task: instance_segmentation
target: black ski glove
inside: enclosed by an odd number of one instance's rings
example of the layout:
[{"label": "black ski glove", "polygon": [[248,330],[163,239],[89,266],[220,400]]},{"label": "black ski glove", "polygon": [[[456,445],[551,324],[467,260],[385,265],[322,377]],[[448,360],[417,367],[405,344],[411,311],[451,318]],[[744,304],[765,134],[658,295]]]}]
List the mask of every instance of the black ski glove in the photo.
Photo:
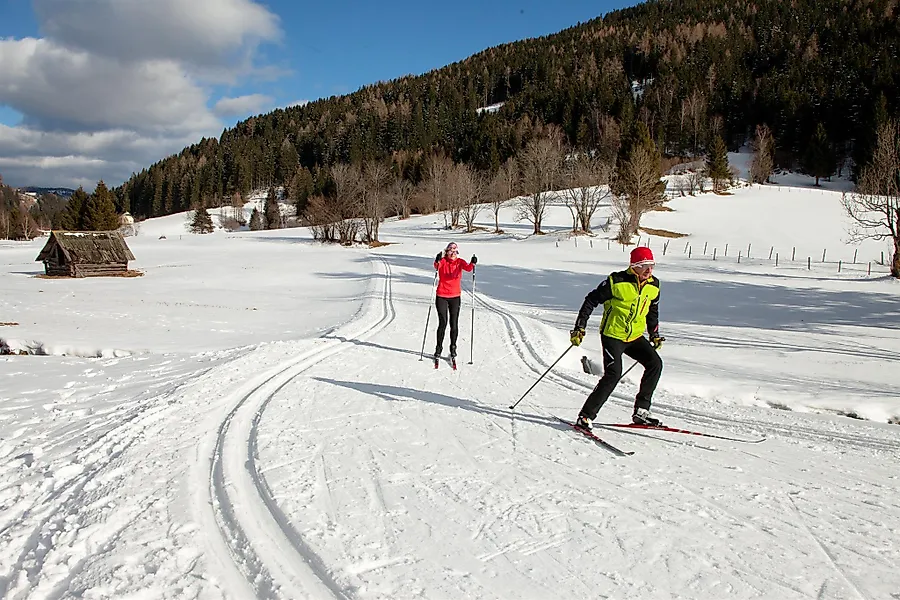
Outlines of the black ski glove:
[{"label": "black ski glove", "polygon": [[440,262],[443,257],[443,252],[439,252],[436,256],[435,258],[435,262]]},{"label": "black ski glove", "polygon": [[470,262],[472,265],[476,265],[477,263],[477,256],[473,255]]},{"label": "black ski glove", "polygon": [[662,337],[657,334],[652,334],[650,337],[650,341],[654,348],[654,349],[659,350],[665,340],[665,337]]}]

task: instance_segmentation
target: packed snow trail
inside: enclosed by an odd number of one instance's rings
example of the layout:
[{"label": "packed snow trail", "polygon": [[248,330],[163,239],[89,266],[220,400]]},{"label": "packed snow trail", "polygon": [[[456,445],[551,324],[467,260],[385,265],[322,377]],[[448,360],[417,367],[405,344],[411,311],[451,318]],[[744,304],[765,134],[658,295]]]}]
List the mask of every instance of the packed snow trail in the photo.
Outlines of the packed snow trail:
[{"label": "packed snow trail", "polygon": [[[258,453],[267,488],[283,502],[282,511],[332,571],[335,581],[352,597],[572,598],[599,595],[713,597],[810,597],[853,598],[873,584],[872,595],[899,580],[891,565],[900,555],[892,537],[900,525],[900,509],[889,486],[875,485],[864,499],[857,494],[881,478],[896,481],[892,465],[900,448],[896,431],[850,420],[835,428],[832,420],[789,415],[798,427],[775,424],[773,439],[750,449],[721,439],[692,444],[660,437],[619,435],[615,442],[637,454],[618,461],[555,425],[549,411],[575,412],[596,378],[563,369],[536,389],[530,405],[513,415],[506,407],[515,391],[525,389],[531,375],[558,354],[546,345],[545,325],[481,296],[482,307],[493,306],[479,315],[482,362],[438,373],[416,357],[425,302],[400,303],[400,317],[369,344],[350,349],[337,361],[321,361],[275,394],[259,420]],[[766,430],[762,408],[722,412],[694,410],[706,426],[734,432]],[[678,420],[677,398],[662,398],[666,411]],[[623,404],[630,385],[624,384],[618,402],[603,409],[611,415]],[[418,297],[398,283],[402,298]],[[870,475],[861,474],[854,465],[865,464]],[[818,485],[827,471],[830,487]],[[823,560],[823,546],[834,560]]]},{"label": "packed snow trail", "polygon": [[[658,431],[603,431],[604,438],[635,455],[619,459],[572,433],[554,417],[573,418],[598,378],[582,373],[577,352],[554,368],[513,412],[507,408],[562,353],[574,314],[565,304],[597,278],[599,249],[585,258],[549,256],[549,244],[481,238],[499,265],[479,264],[474,364],[468,364],[470,310],[461,312],[458,372],[418,359],[433,277],[429,254],[415,244],[435,238],[413,222],[401,243],[371,251],[326,248],[277,232],[220,241],[192,238],[159,251],[159,270],[146,279],[178,269],[221,270],[219,296],[201,298],[168,277],[176,298],[164,306],[168,344],[194,344],[201,328],[225,342],[253,333],[266,341],[229,350],[156,354],[90,361],[61,357],[10,358],[3,382],[16,382],[17,398],[0,406],[1,443],[0,595],[18,600],[81,598],[457,598],[516,598],[681,597],[868,599],[889,597],[900,588],[900,504],[897,499],[900,428],[885,424],[752,406],[660,387],[653,406],[668,425],[736,436],[768,436],[762,444],[749,445]],[[668,365],[720,349],[731,332],[740,340],[769,338],[778,332],[748,327],[741,331],[676,321],[664,356]],[[854,329],[837,337],[835,360],[892,362],[888,331],[853,350]],[[636,368],[601,412],[603,421],[628,420],[640,370]],[[122,294],[123,282],[54,282],[88,299],[71,305],[83,311],[106,294]],[[33,294],[44,312],[70,298]],[[241,293],[230,293],[235,271],[253,276]],[[185,247],[205,244],[210,255],[185,261]],[[679,348],[680,338],[699,345],[712,328],[710,347]],[[797,340],[814,339],[821,354],[827,335],[797,334]],[[274,252],[280,261],[268,273],[259,261]],[[596,352],[596,339],[586,340],[584,353]],[[728,377],[721,362],[711,377]],[[425,342],[433,344],[433,320]]]},{"label": "packed snow trail", "polygon": [[210,454],[209,497],[200,499],[199,510],[208,505],[214,508],[214,518],[224,543],[256,598],[303,598],[346,597],[315,552],[293,529],[273,497],[257,467],[256,452],[259,421],[268,404],[277,393],[311,367],[350,347],[352,342],[364,342],[386,328],[396,317],[391,294],[390,266],[384,261],[375,261],[381,268],[377,285],[381,290],[372,290],[358,317],[330,334],[314,349],[260,375],[232,396],[234,406],[217,430]]}]

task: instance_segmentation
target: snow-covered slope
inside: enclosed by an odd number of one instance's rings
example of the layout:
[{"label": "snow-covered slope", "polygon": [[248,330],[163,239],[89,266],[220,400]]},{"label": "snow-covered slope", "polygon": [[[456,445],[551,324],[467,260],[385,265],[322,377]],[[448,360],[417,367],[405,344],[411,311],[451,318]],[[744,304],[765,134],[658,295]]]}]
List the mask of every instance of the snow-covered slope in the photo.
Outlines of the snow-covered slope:
[{"label": "snow-covered slope", "polygon": [[[304,229],[189,235],[182,214],[142,223],[140,235],[127,239],[143,277],[127,279],[51,280],[36,278],[41,242],[0,244],[0,323],[0,337],[13,347],[40,349],[45,355],[0,357],[0,598],[535,598],[889,598],[900,589],[900,505],[897,500],[900,441],[900,389],[895,376],[900,348],[900,288],[877,263],[883,244],[845,245],[839,191],[757,186],[730,195],[676,198],[671,211],[647,216],[646,227],[690,234],[675,240],[649,235],[662,285],[663,375],[653,410],[670,425],[758,443],[671,433],[602,429],[600,436],[635,455],[619,458],[562,425],[555,417],[574,418],[597,378],[582,372],[580,358],[601,359],[595,314],[583,347],[569,351],[513,411],[508,408],[569,348],[568,333],[584,296],[611,271],[625,267],[627,251],[601,236],[570,238],[565,208],[552,209],[543,236],[531,236],[510,207],[501,212],[503,235],[490,234],[494,218],[484,211],[479,233],[445,232],[439,214],[384,223],[379,249],[322,247]],[[459,243],[463,258],[479,255],[476,277],[465,275],[458,372],[419,358],[434,347],[433,257],[450,239]],[[628,420],[641,367],[626,376],[599,418],[608,422]]]}]

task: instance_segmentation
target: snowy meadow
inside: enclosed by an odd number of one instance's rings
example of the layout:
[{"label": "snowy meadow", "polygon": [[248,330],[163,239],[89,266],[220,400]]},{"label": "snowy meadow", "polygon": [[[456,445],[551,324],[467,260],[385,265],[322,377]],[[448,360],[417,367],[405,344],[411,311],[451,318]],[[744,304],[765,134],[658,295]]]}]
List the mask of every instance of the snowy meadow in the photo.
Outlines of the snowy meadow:
[{"label": "snowy meadow", "polygon": [[[569,211],[556,205],[539,237],[507,207],[500,212],[503,234],[493,234],[493,215],[483,210],[478,232],[446,231],[440,214],[383,223],[380,249],[323,246],[305,229],[191,235],[182,214],[146,221],[128,242],[143,277],[45,280],[35,259],[46,240],[0,243],[0,341],[28,354],[0,357],[0,597],[19,600],[80,598],[455,599],[695,598],[852,599],[900,598],[900,381],[900,285],[879,262],[887,243],[848,244],[838,181],[815,189],[805,177],[782,176],[775,185],[737,188],[732,194],[674,197],[667,211],[647,215],[642,243],[656,254],[664,369],[652,410],[668,425],[721,437],[598,427],[598,436],[633,455],[619,457],[557,421],[574,418],[598,378],[582,371],[581,357],[600,363],[599,312],[592,317],[584,344],[567,352],[570,330],[583,299],[609,272],[627,267],[627,251],[600,228],[608,213],[598,213],[595,236],[571,238]],[[476,273],[464,275],[458,371],[420,359],[434,347],[433,256],[451,240],[458,242],[462,258],[479,257]],[[637,366],[626,375],[597,421],[627,423],[642,369]],[[561,360],[513,411],[509,407],[565,352]]]}]

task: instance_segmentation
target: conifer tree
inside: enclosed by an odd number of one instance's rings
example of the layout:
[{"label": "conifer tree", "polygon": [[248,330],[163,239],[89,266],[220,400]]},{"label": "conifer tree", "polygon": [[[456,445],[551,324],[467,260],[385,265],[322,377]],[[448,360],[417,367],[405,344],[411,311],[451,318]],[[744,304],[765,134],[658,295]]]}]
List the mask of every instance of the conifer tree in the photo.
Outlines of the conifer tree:
[{"label": "conifer tree", "polygon": [[84,210],[84,220],[83,225],[85,230],[92,231],[107,231],[116,230],[119,225],[119,220],[115,208],[115,197],[113,193],[101,179],[97,185],[93,194],[89,197]]},{"label": "conifer tree", "polygon": [[250,220],[249,225],[250,230],[254,231],[258,231],[264,229],[263,216],[256,207],[254,207],[251,216]]},{"label": "conifer tree", "polygon": [[61,227],[66,230],[76,231],[84,229],[84,215],[89,198],[83,187],[79,187],[71,196],[68,201],[65,214],[61,220]]},{"label": "conifer tree", "polygon": [[296,203],[296,214],[301,215],[305,213],[309,197],[314,193],[314,183],[312,173],[306,168],[301,166],[297,170],[290,183],[288,195]]},{"label": "conifer tree", "polygon": [[722,137],[717,135],[714,140],[706,161],[706,170],[707,176],[711,178],[713,182],[713,190],[718,193],[724,189],[726,180],[730,179],[731,176],[727,154],[727,148]]},{"label": "conifer tree", "polygon": [[752,183],[767,183],[772,174],[774,167],[774,158],[775,142],[771,131],[766,124],[761,124],[756,126],[754,139],[751,144],[754,154],[750,168],[750,179]]},{"label": "conifer tree", "polygon": [[195,209],[190,228],[193,233],[202,234],[212,233],[214,229],[212,219],[207,210],[205,205],[201,204]]},{"label": "conifer tree", "polygon": [[265,217],[266,229],[279,229],[283,226],[281,214],[276,192],[274,188],[270,188],[266,200],[264,209],[265,213]]},{"label": "conifer tree", "polygon": [[836,158],[828,138],[827,133],[823,124],[819,123],[814,134],[809,143],[803,158],[802,165],[806,173],[815,177],[817,188],[820,184],[820,178],[829,177],[836,171]]}]

